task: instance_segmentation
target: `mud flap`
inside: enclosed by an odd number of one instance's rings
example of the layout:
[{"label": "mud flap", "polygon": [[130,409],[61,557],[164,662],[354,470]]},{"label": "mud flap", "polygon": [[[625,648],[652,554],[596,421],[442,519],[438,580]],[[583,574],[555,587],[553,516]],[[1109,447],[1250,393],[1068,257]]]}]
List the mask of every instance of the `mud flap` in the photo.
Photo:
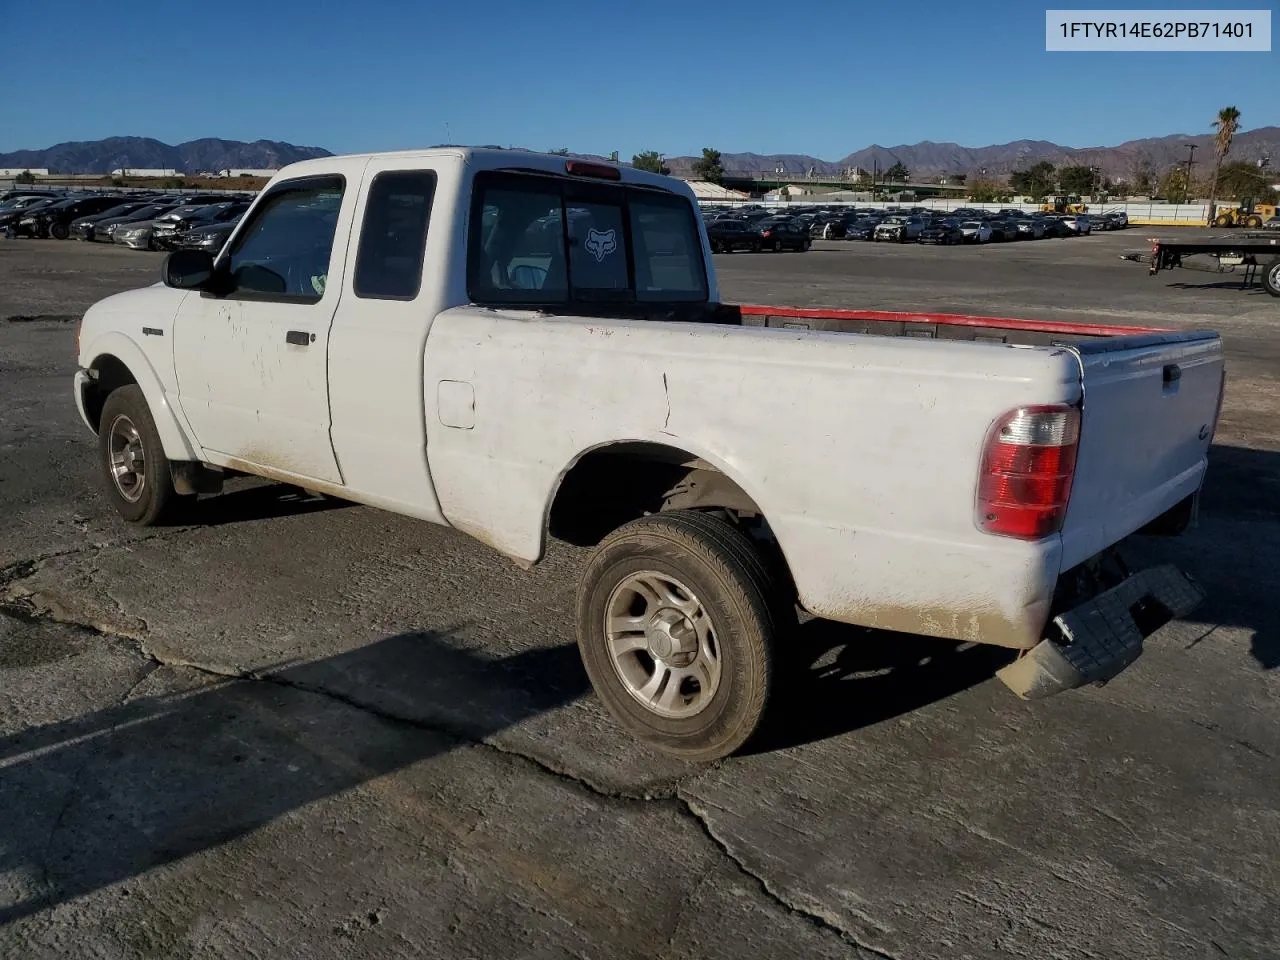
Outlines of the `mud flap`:
[{"label": "mud flap", "polygon": [[1166,565],[1137,572],[1115,587],[1054,618],[1048,637],[1013,663],[999,670],[996,675],[1018,696],[1027,700],[1040,699],[1090,683],[1099,683],[1111,679],[1140,656],[1144,639],[1173,619],[1186,616],[1204,600],[1206,594],[1198,584],[1175,566]]}]

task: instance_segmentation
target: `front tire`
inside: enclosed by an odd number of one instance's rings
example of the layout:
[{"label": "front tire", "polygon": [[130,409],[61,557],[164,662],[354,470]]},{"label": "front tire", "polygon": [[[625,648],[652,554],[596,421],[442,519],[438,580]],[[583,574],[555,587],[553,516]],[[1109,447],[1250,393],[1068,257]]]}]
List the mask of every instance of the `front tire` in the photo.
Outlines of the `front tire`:
[{"label": "front tire", "polygon": [[99,457],[108,496],[123,520],[142,526],[154,525],[175,514],[179,507],[192,498],[179,496],[174,488],[171,470],[148,405],[140,387],[131,384],[112,391],[104,404],[99,425]]},{"label": "front tire", "polygon": [[787,620],[778,579],[752,540],[729,521],[694,511],[676,511],[640,518],[614,531],[596,548],[581,577],[578,594],[577,629],[579,649],[593,688],[613,717],[636,738],[670,754],[695,762],[718,759],[734,753],[757,731],[773,685],[775,641]]},{"label": "front tire", "polygon": [[50,225],[49,231],[52,238],[58,240],[65,240],[69,238],[70,233],[68,225],[59,222],[55,222]]}]

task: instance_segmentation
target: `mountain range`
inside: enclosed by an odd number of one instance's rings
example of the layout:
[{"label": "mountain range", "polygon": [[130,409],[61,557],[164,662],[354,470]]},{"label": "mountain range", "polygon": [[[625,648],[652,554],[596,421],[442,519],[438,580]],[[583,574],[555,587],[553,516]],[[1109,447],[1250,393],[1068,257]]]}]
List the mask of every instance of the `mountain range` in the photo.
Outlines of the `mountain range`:
[{"label": "mountain range", "polygon": [[[722,153],[722,165],[728,172],[772,174],[781,167],[788,174],[837,174],[852,168],[884,171],[899,162],[906,166],[913,180],[951,174],[982,175],[1000,179],[1043,159],[1059,167],[1073,165],[1098,166],[1103,174],[1117,180],[1133,178],[1143,167],[1160,174],[1187,160],[1189,145],[1196,145],[1197,172],[1205,170],[1213,158],[1212,135],[1177,134],[1164,137],[1134,140],[1110,147],[1073,148],[1042,140],[1023,140],[981,147],[926,141],[916,144],[885,147],[874,144],[833,162],[802,154]],[[171,145],[150,138],[114,137],[96,141],[61,143],[43,150],[25,150],[0,154],[0,168],[46,168],[56,173],[107,173],[116,168],[175,169],[186,174],[230,168],[259,169],[276,168],[295,161],[333,155],[326,149],[266,140],[252,142],[207,138]],[[1268,126],[1236,134],[1229,158],[1236,160],[1255,160],[1270,155],[1280,167],[1280,126]],[[666,164],[677,174],[689,174],[694,157],[666,157]]]},{"label": "mountain range", "polygon": [[[1103,174],[1114,179],[1132,179],[1143,166],[1159,174],[1188,159],[1188,145],[1195,144],[1196,174],[1213,162],[1213,135],[1174,134],[1166,137],[1132,140],[1110,147],[1073,148],[1042,140],[1021,140],[1003,144],[980,147],[925,141],[917,144],[888,147],[872,145],[833,162],[805,155],[786,154],[722,153],[721,162],[726,171],[772,174],[781,168],[788,174],[837,174],[855,167],[868,171],[884,171],[900,161],[908,170],[913,180],[951,174],[981,175],[984,170],[989,177],[1002,179],[1013,171],[1043,160],[1058,166],[1098,166]],[[1280,126],[1268,126],[1236,134],[1228,159],[1253,161],[1268,155],[1280,166]],[[667,157],[664,162],[677,174],[689,173],[695,157]]]},{"label": "mountain range", "polygon": [[251,142],[206,138],[170,145],[151,138],[135,137],[112,137],[95,141],[61,143],[43,150],[24,150],[0,154],[0,168],[19,168],[48,169],[53,173],[76,174],[105,174],[120,168],[151,169],[173,169],[186,173],[215,172],[224,169],[270,169],[301,160],[333,155],[323,148],[266,140]]}]

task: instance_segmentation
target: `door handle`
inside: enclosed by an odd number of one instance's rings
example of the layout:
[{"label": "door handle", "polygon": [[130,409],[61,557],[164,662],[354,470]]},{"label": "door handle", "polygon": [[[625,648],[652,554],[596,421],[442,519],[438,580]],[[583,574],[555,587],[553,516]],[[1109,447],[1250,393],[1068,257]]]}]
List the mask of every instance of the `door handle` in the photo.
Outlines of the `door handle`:
[{"label": "door handle", "polygon": [[306,346],[315,339],[315,335],[304,331],[297,331],[291,330],[286,333],[286,342],[293,345]]}]

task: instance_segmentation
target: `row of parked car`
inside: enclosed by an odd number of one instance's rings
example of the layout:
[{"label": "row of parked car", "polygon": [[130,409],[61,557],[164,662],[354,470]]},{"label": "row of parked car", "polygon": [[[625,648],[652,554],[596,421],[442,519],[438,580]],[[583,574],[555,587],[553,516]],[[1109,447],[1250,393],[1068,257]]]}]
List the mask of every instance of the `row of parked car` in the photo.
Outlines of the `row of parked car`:
[{"label": "row of parked car", "polygon": [[111,242],[134,249],[145,250],[203,249],[216,255],[251,202],[251,196],[232,194],[97,193],[78,192],[74,194],[14,190],[0,196],[0,230],[7,238],[50,238],[60,240],[72,238],[93,242]]},{"label": "row of parked car", "polygon": [[994,212],[962,208],[944,213],[918,208],[900,210],[814,207],[791,209],[781,212],[754,204],[729,208],[703,208],[708,237],[714,252],[808,250],[814,239],[908,242],[935,244],[987,243],[1087,235],[1096,230],[1124,229],[1129,225],[1126,213],[1082,214],[1043,212],[1027,213],[1017,209],[1004,209]]}]

